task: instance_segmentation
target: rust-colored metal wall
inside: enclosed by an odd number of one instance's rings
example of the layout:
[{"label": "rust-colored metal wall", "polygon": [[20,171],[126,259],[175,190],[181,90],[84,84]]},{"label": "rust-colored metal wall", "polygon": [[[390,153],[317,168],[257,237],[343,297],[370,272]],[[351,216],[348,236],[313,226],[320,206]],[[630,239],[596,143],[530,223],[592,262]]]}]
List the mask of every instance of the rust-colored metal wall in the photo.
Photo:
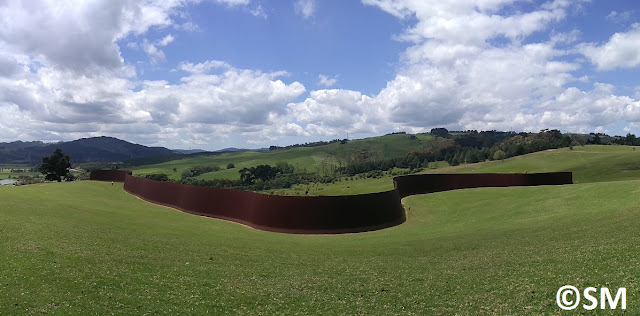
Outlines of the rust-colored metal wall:
[{"label": "rust-colored metal wall", "polygon": [[90,174],[90,180],[104,181],[125,182],[125,175],[132,175],[132,171],[122,170],[93,170]]},{"label": "rust-colored metal wall", "polygon": [[421,194],[460,189],[483,187],[533,186],[540,185],[553,185],[572,184],[572,172],[552,172],[550,173],[516,174],[435,174],[410,175],[397,177],[393,179],[395,188],[397,189],[401,197],[417,194]]},{"label": "rust-colored metal wall", "polygon": [[396,225],[405,221],[405,214],[396,190],[370,194],[343,196],[307,197],[268,195],[245,191],[198,187],[168,182],[162,182],[127,175],[124,186],[125,190],[148,201],[176,208],[190,213],[239,222],[258,229],[291,233],[324,234],[360,232],[379,229]]},{"label": "rust-colored metal wall", "polygon": [[327,234],[361,232],[385,228],[397,225],[405,221],[405,214],[401,202],[401,198],[412,195],[467,188],[548,185],[572,184],[572,172],[565,172],[526,174],[431,174],[402,176],[393,178],[395,189],[390,191],[368,194],[341,196],[321,196],[309,197],[268,195],[245,191],[190,186],[171,182],[161,182],[132,176],[130,171],[116,170],[106,170],[91,172],[91,180],[122,181],[126,191],[148,201],[172,207],[190,213],[239,222],[258,229],[288,233]]}]

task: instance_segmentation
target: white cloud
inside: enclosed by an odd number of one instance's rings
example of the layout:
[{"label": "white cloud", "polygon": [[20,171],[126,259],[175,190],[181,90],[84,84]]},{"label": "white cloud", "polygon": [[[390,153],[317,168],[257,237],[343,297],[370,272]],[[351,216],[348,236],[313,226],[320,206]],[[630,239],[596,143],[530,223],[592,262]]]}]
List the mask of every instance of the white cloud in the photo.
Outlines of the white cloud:
[{"label": "white cloud", "polygon": [[163,47],[168,45],[174,41],[176,39],[170,34],[168,34],[160,40],[158,42],[158,46],[162,46]]},{"label": "white cloud", "polygon": [[376,6],[389,13],[401,18],[415,16],[418,20],[417,24],[400,37],[405,40],[420,42],[426,39],[434,39],[446,42],[452,42],[470,44],[478,44],[495,37],[500,36],[516,41],[523,37],[544,29],[552,22],[563,19],[566,14],[564,10],[570,4],[565,1],[556,1],[552,4],[527,13],[518,13],[508,16],[503,16],[496,14],[499,9],[512,4],[515,0],[460,1],[419,0],[363,0],[364,4]]},{"label": "white cloud", "polygon": [[250,2],[250,0],[214,0],[218,3],[224,4],[230,6],[241,6],[248,5]]},{"label": "white cloud", "polygon": [[213,69],[221,69],[219,68],[226,69],[231,68],[231,65],[225,62],[217,60],[209,60],[201,63],[194,64],[190,62],[181,62],[179,65],[179,69],[193,74],[204,73],[211,71]]},{"label": "white cloud", "polygon": [[150,43],[145,39],[143,42],[142,47],[145,53],[149,56],[150,60],[153,65],[166,61],[166,57],[163,51],[157,48],[154,44]]},{"label": "white cloud", "polygon": [[315,0],[296,0],[294,7],[295,13],[303,17],[304,19],[308,19],[313,16],[317,8],[317,4]]},{"label": "white cloud", "polygon": [[[522,40],[534,32],[542,30],[565,17],[571,2],[555,1],[528,12],[515,11],[513,15],[495,15],[513,2],[500,0],[467,2],[364,0],[366,4],[375,5],[400,18],[415,16],[417,23],[398,38],[412,40],[415,44],[407,49],[402,59],[404,64],[396,76],[375,96],[365,96],[356,91],[342,90],[314,90],[305,101],[288,105],[294,116],[312,134],[333,135],[345,132],[364,131],[369,132],[395,130],[399,127],[412,131],[428,130],[433,127],[442,126],[458,129],[500,130],[523,130],[536,131],[543,128],[557,128],[588,132],[606,127],[622,121],[633,122],[638,115],[637,101],[633,98],[615,95],[612,86],[598,83],[590,91],[567,87],[577,82],[589,83],[589,76],[574,77],[573,73],[581,68],[579,60],[571,60],[572,48],[561,49],[556,46],[575,43],[581,33],[577,31],[550,34],[548,41],[522,45]],[[511,39],[510,43],[493,46],[491,41],[496,35]]]},{"label": "white cloud", "polygon": [[607,20],[613,23],[623,24],[629,21],[634,17],[635,11],[633,10],[629,10],[631,11],[616,12],[618,11],[611,11],[606,17]]},{"label": "white cloud", "polygon": [[320,74],[318,84],[325,87],[330,87],[334,85],[337,81],[337,76],[332,78],[330,78],[322,74]]},{"label": "white cloud", "polygon": [[[179,84],[171,85],[163,80],[145,81],[139,84],[126,77],[131,73],[107,72],[90,76],[81,76],[70,70],[42,67],[33,73],[28,69],[18,69],[8,76],[0,76],[0,129],[7,131],[5,135],[14,135],[23,139],[69,139],[79,135],[97,135],[101,133],[112,135],[130,135],[124,139],[142,139],[142,134],[149,138],[160,138],[178,133],[198,133],[189,129],[209,126],[217,131],[224,131],[224,126],[234,126],[229,131],[236,133],[249,133],[255,137],[285,133],[304,133],[286,121],[288,109],[286,105],[305,92],[304,86],[298,82],[286,83],[277,78],[284,72],[266,73],[253,70],[237,69],[220,61],[208,61],[201,63],[182,63],[183,69],[190,70]],[[214,69],[223,71],[217,75],[208,72]]]},{"label": "white cloud", "polygon": [[117,42],[131,34],[136,35],[143,34],[152,27],[160,28],[169,26],[173,24],[171,17],[184,2],[180,0],[156,1],[111,1],[104,0],[87,2],[49,1],[6,1],[0,4],[0,44],[13,53],[23,53],[38,59],[45,63],[81,72],[91,69],[101,68],[114,69],[124,65]]},{"label": "white cloud", "polygon": [[[207,144],[220,139],[238,137],[256,144],[268,143],[286,136],[334,136],[349,133],[383,133],[393,130],[422,131],[441,126],[456,129],[538,130],[544,128],[557,128],[578,132],[605,131],[612,126],[640,127],[640,91],[633,96],[618,96],[614,86],[596,82],[589,88],[583,87],[598,78],[588,73],[577,72],[584,63],[574,53],[581,52],[601,70],[639,66],[640,25],[635,24],[626,32],[614,34],[605,44],[588,43],[575,46],[581,35],[579,29],[560,34],[550,30],[547,39],[539,39],[558,22],[564,19],[575,2],[556,0],[526,11],[513,6],[516,0],[441,1],[429,0],[363,0],[412,24],[396,38],[409,41],[396,73],[377,94],[365,95],[358,91],[329,88],[335,86],[338,76],[318,75],[318,85],[327,88],[312,91],[300,101],[306,89],[302,83],[287,79],[287,71],[264,72],[251,69],[239,69],[222,60],[185,61],[173,66],[179,81],[137,79],[135,68],[121,58],[119,44],[144,51],[153,65],[167,61],[162,48],[173,43],[176,30],[197,28],[189,22],[175,20],[187,2],[181,0],[136,2],[127,0],[120,2],[106,1],[68,5],[65,1],[22,5],[14,1],[0,4],[0,131],[0,140],[29,139],[58,140],[106,134],[148,144]],[[248,0],[216,1],[260,17],[264,12],[262,6]],[[312,1],[296,1],[296,12],[306,19],[313,17],[317,3]],[[528,37],[536,32],[536,42]]]},{"label": "white cloud", "polygon": [[609,41],[601,46],[593,43],[579,45],[578,50],[584,55],[600,70],[605,71],[617,68],[633,68],[640,65],[640,23],[635,23],[628,32],[620,33],[616,33],[610,37]]},{"label": "white cloud", "polygon": [[[172,43],[175,39],[170,33],[161,39],[153,43],[150,42],[145,38],[142,43],[142,48],[145,53],[149,56],[151,64],[156,65],[166,61],[166,56],[164,52],[157,47],[164,47]],[[131,48],[138,48],[137,44],[129,45],[132,43],[128,43],[127,46]]]},{"label": "white cloud", "polygon": [[254,8],[249,10],[249,11],[253,16],[260,17],[267,19],[268,17],[267,13],[266,13],[261,4],[260,4]]}]

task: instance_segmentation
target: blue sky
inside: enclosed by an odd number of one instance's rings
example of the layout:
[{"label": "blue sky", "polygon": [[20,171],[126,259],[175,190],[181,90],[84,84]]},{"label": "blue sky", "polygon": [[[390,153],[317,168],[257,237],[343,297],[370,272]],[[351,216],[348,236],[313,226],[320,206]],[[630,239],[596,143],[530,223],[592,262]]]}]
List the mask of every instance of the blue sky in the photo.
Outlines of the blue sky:
[{"label": "blue sky", "polygon": [[[256,17],[248,13],[245,7],[231,7],[212,2],[187,5],[189,16],[188,21],[199,26],[197,31],[172,34],[176,38],[172,44],[163,50],[167,58],[166,62],[159,65],[149,65],[147,56],[139,50],[126,48],[127,40],[140,40],[140,36],[132,36],[121,40],[123,58],[137,62],[150,79],[167,79],[174,84],[181,75],[168,73],[181,61],[201,62],[211,59],[221,60],[241,69],[259,69],[266,72],[287,70],[290,80],[302,82],[310,89],[320,89],[325,87],[318,84],[318,76],[322,74],[331,78],[339,76],[339,87],[358,90],[368,94],[377,93],[395,73],[400,54],[408,44],[393,40],[393,36],[402,32],[404,22],[376,8],[362,5],[356,1],[325,1],[314,4],[313,15],[306,18],[295,11],[295,3],[287,1],[274,1],[259,4],[267,17]],[[150,33],[149,39],[160,40],[168,33],[163,29]]]},{"label": "blue sky", "polygon": [[576,1],[560,0],[538,1],[496,0],[441,1],[431,0],[294,0],[288,1],[246,0],[90,1],[28,2],[9,0],[0,5],[0,141],[25,140],[55,141],[106,135],[144,144],[183,148],[264,147],[347,137],[365,137],[397,131],[422,132],[432,128],[533,131],[549,127],[571,132],[603,132],[616,135],[640,132],[640,6],[637,1]]}]

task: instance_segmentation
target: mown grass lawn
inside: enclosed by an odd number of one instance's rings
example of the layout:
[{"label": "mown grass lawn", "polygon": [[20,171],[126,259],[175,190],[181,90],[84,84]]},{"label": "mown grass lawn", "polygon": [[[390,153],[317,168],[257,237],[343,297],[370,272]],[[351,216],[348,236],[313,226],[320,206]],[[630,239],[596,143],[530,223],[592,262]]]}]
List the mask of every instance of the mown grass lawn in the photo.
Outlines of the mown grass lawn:
[{"label": "mown grass lawn", "polygon": [[404,200],[408,218],[406,223],[392,228],[368,233],[328,236],[287,235],[254,230],[238,224],[195,216],[144,202],[122,191],[122,185],[84,181],[0,188],[0,314],[196,314],[284,315],[289,314],[331,315],[471,315],[484,314],[517,315],[564,314],[555,304],[555,295],[559,286],[627,288],[627,313],[631,315],[640,313],[639,281],[640,271],[640,181],[622,181],[555,186],[471,189],[408,197]]}]

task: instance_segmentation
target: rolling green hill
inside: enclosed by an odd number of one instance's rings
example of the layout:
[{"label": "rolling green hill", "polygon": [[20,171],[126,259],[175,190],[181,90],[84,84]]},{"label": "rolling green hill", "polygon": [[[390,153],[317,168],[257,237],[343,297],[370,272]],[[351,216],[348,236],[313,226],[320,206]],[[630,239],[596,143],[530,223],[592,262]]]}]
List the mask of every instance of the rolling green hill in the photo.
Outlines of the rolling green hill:
[{"label": "rolling green hill", "polygon": [[195,216],[145,202],[124,192],[121,184],[86,181],[0,188],[0,281],[0,314],[202,314],[283,315],[292,314],[335,315],[533,315],[561,313],[554,300],[559,286],[627,288],[627,314],[639,314],[640,236],[637,225],[640,220],[640,180],[554,186],[469,189],[406,197],[407,222],[396,227],[367,233],[326,236],[291,235],[258,231],[235,223]]},{"label": "rolling green hill", "polygon": [[[640,148],[631,146],[593,145],[577,146],[572,151],[568,148],[539,152],[507,159],[503,161],[489,161],[481,163],[448,167],[443,166],[436,169],[428,169],[421,173],[527,173],[572,171],[574,183],[600,182],[622,180],[640,180]],[[312,195],[333,195],[356,194],[379,192],[393,189],[392,175],[387,174],[381,178],[373,179],[360,179],[345,181],[344,177],[339,182],[327,184],[296,185],[289,189],[273,190],[274,193],[285,195]]]},{"label": "rolling green hill", "polygon": [[577,146],[572,150],[565,148],[540,152],[511,158],[503,161],[495,161],[435,170],[439,172],[472,173],[509,173],[526,172],[530,173],[543,172],[572,171],[575,183],[597,182],[633,179],[640,179],[640,146],[594,145],[587,145],[585,146]]},{"label": "rolling green hill", "polygon": [[[209,155],[203,155],[151,165],[139,166],[131,168],[135,175],[143,175],[155,173],[166,173],[171,179],[179,179],[182,171],[194,165],[216,165],[224,169],[219,171],[207,173],[197,177],[201,179],[217,179],[221,178],[234,179],[239,179],[238,169],[265,164],[275,165],[279,161],[286,161],[292,164],[299,170],[316,171],[321,167],[323,162],[328,163],[336,163],[336,156],[362,149],[371,150],[382,158],[387,158],[401,156],[410,151],[420,150],[443,139],[434,140],[430,135],[416,135],[417,139],[410,139],[409,135],[397,134],[350,141],[345,144],[336,143],[315,147],[303,147],[263,152],[257,152],[249,151],[226,153],[213,156]],[[234,163],[235,169],[225,169],[228,163]]]}]

